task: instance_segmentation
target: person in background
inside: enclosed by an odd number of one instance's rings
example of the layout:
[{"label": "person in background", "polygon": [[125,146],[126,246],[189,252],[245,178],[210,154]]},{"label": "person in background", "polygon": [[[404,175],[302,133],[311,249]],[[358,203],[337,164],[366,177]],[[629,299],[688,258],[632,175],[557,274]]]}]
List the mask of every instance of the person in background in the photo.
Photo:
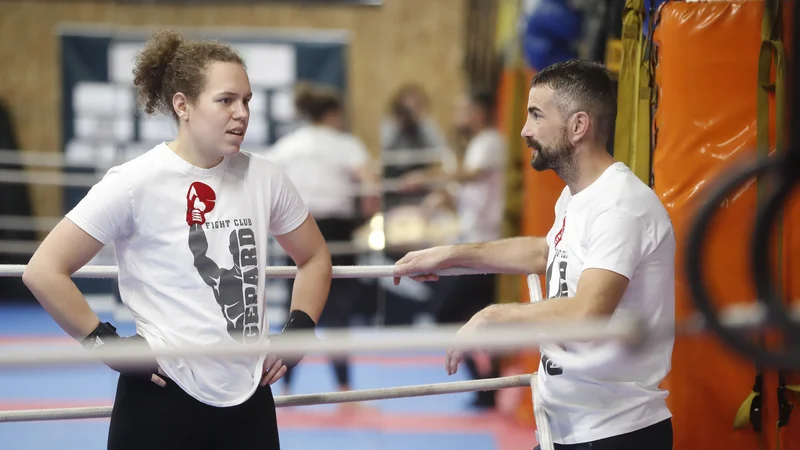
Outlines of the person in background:
[{"label": "person in background", "polygon": [[[330,88],[301,82],[295,90],[295,108],[306,122],[299,128],[278,140],[266,154],[267,158],[275,162],[295,185],[328,244],[335,243],[350,243],[362,217],[368,218],[378,212],[380,204],[378,181],[371,158],[363,142],[355,136],[344,131],[345,119],[343,102],[338,92]],[[360,294],[360,282],[356,279],[333,279],[325,309],[320,319],[320,326],[335,328],[348,326]],[[350,390],[349,366],[346,359],[332,361],[339,389]],[[332,252],[332,265],[356,265],[356,254],[352,251]],[[292,371],[286,371],[284,391],[288,393],[291,387]]]},{"label": "person in background", "polygon": [[[429,191],[402,192],[396,189],[396,182],[409,172],[441,166],[454,167],[454,158],[443,133],[436,121],[429,113],[429,100],[423,87],[415,83],[406,83],[398,88],[391,98],[380,128],[382,175],[384,185],[383,208],[386,237],[386,247],[381,261],[376,264],[393,264],[409,250],[428,245],[424,238],[429,237],[425,229],[421,206]],[[429,286],[396,286],[383,280],[376,280],[377,293],[384,301],[381,310],[384,325],[407,325],[430,317],[430,307],[434,293]]]},{"label": "person in background", "polygon": [[[454,125],[459,135],[463,136],[468,142],[462,162],[455,171],[427,170],[412,172],[402,178],[402,186],[412,191],[428,184],[444,184],[456,182],[455,195],[451,195],[447,189],[436,189],[423,200],[424,209],[431,211],[448,206],[454,206],[459,220],[459,234],[456,239],[457,243],[481,243],[501,238],[505,199],[505,175],[508,158],[506,140],[494,125],[495,95],[490,89],[477,88],[460,96],[456,103]],[[436,282],[434,311],[437,322],[441,324],[463,323],[494,301],[496,281],[496,275],[473,275],[454,277],[445,277]],[[464,362],[472,378],[498,377],[496,362],[492,362],[488,370],[481,373],[475,360],[468,356]],[[476,407],[494,407],[494,391],[477,392]]]},{"label": "person in background", "polygon": [[[406,164],[389,164],[384,167],[383,176],[385,180],[398,179],[407,173],[433,167],[442,164],[446,165],[452,157],[443,134],[434,120],[427,116],[428,99],[421,86],[409,83],[401,87],[394,96],[390,104],[390,115],[381,123],[381,147],[386,158],[391,158],[393,153],[404,152],[413,159],[416,153],[423,154],[427,151],[440,156],[441,162],[413,162]],[[420,193],[400,192],[387,192],[384,198],[384,209],[388,211],[396,206],[407,205],[419,206],[425,195]]]}]

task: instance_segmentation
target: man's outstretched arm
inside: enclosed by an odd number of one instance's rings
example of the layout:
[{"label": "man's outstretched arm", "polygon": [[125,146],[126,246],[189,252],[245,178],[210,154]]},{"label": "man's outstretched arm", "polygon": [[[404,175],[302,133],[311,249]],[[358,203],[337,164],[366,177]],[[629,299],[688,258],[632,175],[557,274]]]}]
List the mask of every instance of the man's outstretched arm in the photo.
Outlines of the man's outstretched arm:
[{"label": "man's outstretched arm", "polygon": [[401,277],[408,276],[417,281],[429,281],[437,279],[434,272],[451,268],[470,268],[493,273],[518,274],[540,274],[545,273],[549,249],[544,237],[516,237],[482,243],[442,246],[409,253],[396,263],[395,272],[395,284],[399,283]]}]

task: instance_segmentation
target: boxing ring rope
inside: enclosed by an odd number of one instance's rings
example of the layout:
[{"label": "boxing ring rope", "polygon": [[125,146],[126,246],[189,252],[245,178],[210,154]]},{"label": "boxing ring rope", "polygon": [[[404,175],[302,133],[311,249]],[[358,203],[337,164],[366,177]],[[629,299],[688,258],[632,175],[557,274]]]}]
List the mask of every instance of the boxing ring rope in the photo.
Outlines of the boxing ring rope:
[{"label": "boxing ring rope", "polygon": [[[29,167],[70,168],[96,168],[96,164],[90,164],[86,162],[73,160],[61,151],[45,151],[0,149],[0,164],[7,165],[23,165]],[[425,149],[394,149],[384,152],[380,156],[380,165],[385,167],[409,165],[434,164],[442,162],[443,156],[451,150],[444,148],[434,148]],[[126,162],[132,158],[120,157],[115,157],[108,160],[101,161],[106,165],[117,165]]]},{"label": "boxing ring rope", "polygon": [[[332,256],[352,255],[367,254],[373,252],[390,250],[395,246],[389,245],[383,245],[383,248],[374,248],[357,240],[350,241],[331,241],[327,243],[328,250]],[[41,241],[33,240],[0,240],[0,253],[7,254],[14,254],[32,256],[41,244]],[[269,245],[268,250],[271,256],[280,257],[287,257],[286,252],[278,245]],[[4,227],[2,218],[0,216],[0,230],[7,230],[15,228]],[[52,227],[43,227],[42,231],[50,231]]]},{"label": "boxing ring rope", "polygon": [[[600,348],[588,361],[577,361],[564,353],[558,364],[568,370],[572,364],[601,363],[604,358],[631,355],[640,349],[646,349],[646,342],[664,332],[679,334],[696,334],[708,329],[707,318],[700,314],[680,323],[645,324],[640,318],[625,314],[615,314],[612,318],[564,322],[487,327],[462,335],[456,334],[460,326],[438,327],[434,330],[423,330],[413,327],[388,327],[369,337],[359,336],[348,330],[330,330],[321,339],[313,332],[294,332],[272,342],[244,345],[235,343],[203,346],[156,348],[134,343],[111,343],[90,352],[80,347],[36,350],[25,349],[0,353],[0,368],[83,364],[93,362],[133,365],[151,363],[156,357],[226,357],[263,355],[269,353],[279,357],[295,357],[313,353],[328,356],[343,356],[361,352],[456,350],[464,351],[478,349],[488,353],[516,350],[528,350],[536,346],[559,350],[558,344],[571,341],[603,340],[610,341],[612,345]],[[553,450],[547,416],[541,408],[536,374],[491,379],[374,389],[276,397],[276,406],[311,405],[423,396],[531,386],[537,426],[537,438],[542,450]],[[110,417],[112,406],[0,411],[0,422],[67,420]],[[761,303],[726,308],[717,316],[717,322],[730,329],[745,330],[769,324],[767,308]],[[374,278],[395,276],[396,266],[334,266],[332,272],[334,278]],[[71,275],[78,278],[111,278],[118,275],[118,266],[85,266]],[[266,266],[265,273],[268,278],[290,278],[296,276],[297,268],[289,266]],[[460,268],[437,271],[438,276],[453,276],[488,273],[480,270]],[[22,276],[25,265],[0,265],[0,277]],[[532,298],[542,294],[535,288],[538,277],[528,275]],[[800,305],[792,311],[794,317],[800,317]]]},{"label": "boxing ring rope", "polygon": [[[16,164],[24,167],[17,169],[0,169],[0,182],[7,183],[62,186],[69,187],[90,188],[99,182],[106,170],[111,167],[125,163],[132,158],[118,157],[103,162],[101,166],[70,160],[60,152],[47,152],[0,150],[0,164]],[[383,167],[417,164],[434,164],[443,162],[443,156],[447,149],[432,148],[421,151],[414,149],[396,149],[381,155],[379,165]],[[315,195],[350,195],[354,192],[361,196],[374,196],[386,193],[404,192],[404,188],[399,179],[382,179],[379,187],[361,187],[340,192],[326,190]],[[41,170],[41,168],[59,169],[66,168],[88,169],[98,171],[94,173],[68,173],[51,170]],[[427,187],[432,189],[445,187],[448,183],[427,183]]]},{"label": "boxing ring rope", "polygon": [[28,216],[6,215],[0,215],[0,229],[4,230],[23,231],[49,231],[57,225],[62,218],[60,217],[36,217]]},{"label": "boxing ring rope", "polygon": [[[621,351],[635,351],[637,342],[655,334],[650,330],[642,330],[640,322],[632,320],[619,320],[613,323],[607,319],[556,324],[518,325],[476,331],[465,336],[453,336],[458,327],[439,327],[434,331],[426,331],[405,327],[386,328],[379,335],[396,337],[389,339],[355,337],[350,331],[333,331],[320,340],[311,333],[296,332],[282,340],[266,345],[232,345],[155,349],[135,344],[110,344],[89,353],[81,347],[33,352],[28,349],[0,354],[0,368],[62,364],[80,364],[102,360],[112,363],[142,363],[151,361],[153,356],[224,356],[253,355],[268,350],[274,354],[292,356],[309,353],[332,355],[345,355],[365,351],[394,351],[428,350],[451,348],[465,350],[479,348],[490,353],[500,350],[528,349],[536,345],[586,339],[608,339],[627,343]],[[276,405],[281,407],[338,403],[425,396],[531,386],[536,399],[535,374],[488,379],[339,392],[297,395],[276,397]],[[100,418],[109,417],[111,406],[0,411],[0,422],[46,421]],[[745,329],[759,326],[766,315],[761,305],[726,309],[722,320],[727,327]],[[676,334],[694,334],[703,331],[702,323],[690,320],[690,325],[675,327]],[[800,317],[800,307],[795,309],[795,316]],[[409,331],[405,336],[398,331]]]},{"label": "boxing ring rope", "polygon": [[[91,188],[101,180],[102,175],[98,174],[67,173],[41,170],[26,170],[0,169],[0,182],[9,183],[35,185],[45,185],[65,187]],[[338,190],[327,189],[324,191],[320,191],[319,195],[329,196],[349,195],[354,194],[362,196],[376,196],[386,193],[402,193],[406,190],[398,179],[384,179],[379,182],[380,187],[361,187]],[[426,183],[427,188],[444,188],[447,183]]]},{"label": "boxing ring rope", "polygon": [[[90,161],[70,157],[60,152],[0,149],[0,163],[21,166],[13,169],[0,169],[0,182],[7,183],[89,189],[98,183],[107,169],[126,162],[132,159],[118,152],[113,157]],[[395,149],[382,155],[378,162],[381,167],[414,164],[432,164],[442,162],[447,148],[429,148],[421,151],[414,149]],[[386,194],[407,192],[401,179],[383,179],[375,186],[361,186],[336,190],[327,189],[314,193],[316,197],[331,195],[355,195],[359,197],[379,197]],[[4,216],[0,215],[0,230],[15,230],[49,232],[63,217],[46,217]],[[354,240],[329,243],[332,256],[364,254],[379,251],[406,251],[405,242],[387,245],[381,244],[379,249],[370,243],[364,243]],[[20,255],[32,255],[41,243],[36,240],[1,240],[0,245],[0,253]],[[448,187],[448,182],[431,182],[425,184],[424,189],[439,189]],[[58,169],[88,169],[91,173],[66,173]],[[429,246],[434,244],[427,243],[422,246]]]},{"label": "boxing ring rope", "polygon": [[535,348],[539,345],[588,340],[619,342],[613,352],[636,351],[636,344],[654,333],[645,333],[639,320],[632,316],[621,316],[616,320],[594,319],[577,322],[565,321],[537,324],[491,326],[458,336],[459,326],[439,326],[430,331],[408,326],[383,327],[379,333],[370,333],[368,337],[350,330],[326,330],[322,339],[315,332],[295,331],[279,339],[243,345],[235,342],[215,344],[153,348],[144,343],[114,342],[90,351],[78,346],[43,349],[34,352],[29,349],[0,352],[0,368],[7,368],[81,365],[100,361],[117,366],[133,366],[151,363],[154,358],[169,358],[214,357],[223,358],[245,356],[255,357],[268,354],[283,358],[296,358],[308,354],[332,357],[340,357],[358,353],[421,351],[468,350],[480,349],[488,353]]},{"label": "boxing ring rope", "polygon": [[[90,352],[79,346],[36,350],[27,349],[0,353],[0,368],[37,367],[56,365],[78,365],[101,361],[116,365],[134,365],[152,363],[153,358],[192,357],[218,357],[257,356],[267,354],[292,358],[310,354],[332,357],[350,355],[354,353],[480,349],[487,353],[497,353],[514,350],[521,350],[573,341],[608,341],[614,344],[607,350],[597,350],[607,356],[619,353],[635,354],[642,344],[664,332],[674,332],[678,334],[695,334],[703,331],[704,327],[694,324],[688,327],[669,322],[648,327],[634,315],[619,314],[610,320],[598,318],[575,321],[552,321],[547,323],[489,326],[461,335],[456,334],[460,326],[439,326],[431,331],[408,326],[386,327],[366,338],[349,330],[326,330],[322,339],[313,332],[295,331],[279,340],[245,345],[235,343],[157,348],[138,343],[110,343]],[[763,324],[763,314],[758,313],[758,306],[731,308],[721,314],[721,321],[729,328],[746,330]],[[569,369],[571,364],[559,361],[559,365]],[[795,308],[794,315],[800,317],[800,308]]]},{"label": "boxing ring rope", "polygon": [[[481,349],[487,352],[526,349],[537,346],[584,340],[610,340],[619,344],[608,351],[619,352],[635,351],[638,345],[663,332],[674,332],[680,334],[696,334],[706,329],[705,318],[696,316],[680,323],[672,322],[647,326],[640,317],[620,313],[609,319],[589,319],[577,321],[487,327],[464,335],[455,335],[460,326],[444,326],[431,330],[423,330],[413,327],[389,327],[382,329],[381,338],[374,336],[364,339],[347,330],[329,330],[324,339],[318,339],[314,333],[293,332],[291,337],[279,341],[248,345],[228,344],[151,349],[147,346],[132,344],[110,344],[89,353],[82,348],[45,350],[37,353],[28,351],[0,353],[0,367],[7,367],[79,364],[101,361],[113,364],[127,363],[134,364],[151,362],[153,358],[204,356],[254,356],[269,353],[284,357],[294,357],[312,353],[330,356],[344,356],[355,352],[398,351],[462,350]],[[720,315],[720,320],[727,328],[742,330],[765,325],[767,316],[762,304],[726,308]],[[393,277],[397,268],[393,266],[334,266],[333,273],[335,278]],[[72,276],[88,278],[110,278],[118,274],[115,266],[87,266],[75,272]],[[267,267],[267,276],[288,278],[296,275],[297,267]],[[23,265],[0,265],[0,273],[4,276],[20,276],[24,270]],[[442,276],[486,273],[471,269],[456,268],[436,272]],[[793,316],[800,317],[800,305],[794,309]]]},{"label": "boxing ring rope", "polygon": [[[384,266],[332,266],[332,278],[370,278],[391,277],[395,276],[396,267],[392,265]],[[115,278],[118,274],[118,267],[107,265],[85,266],[73,273],[72,278]],[[266,266],[265,273],[267,278],[294,278],[297,273],[297,266]],[[488,274],[488,271],[465,268],[453,268],[436,272],[441,276],[455,276]],[[18,265],[9,264],[0,266],[0,277],[21,277],[27,265]]]},{"label": "boxing ring rope", "polygon": [[[534,375],[517,375],[489,379],[439,383],[398,387],[369,389],[338,392],[276,396],[275,401],[276,407],[303,406],[379,400],[416,397],[503,389],[529,386]],[[40,409],[0,411],[0,423],[12,422],[67,420],[106,418],[111,416],[112,406],[92,406],[90,407]]]}]

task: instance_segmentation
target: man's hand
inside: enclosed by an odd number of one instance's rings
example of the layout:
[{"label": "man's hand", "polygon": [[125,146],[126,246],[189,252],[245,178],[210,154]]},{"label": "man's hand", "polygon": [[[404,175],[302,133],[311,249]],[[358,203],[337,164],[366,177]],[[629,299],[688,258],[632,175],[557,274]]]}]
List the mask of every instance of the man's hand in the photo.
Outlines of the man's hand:
[{"label": "man's hand", "polygon": [[451,255],[452,247],[448,246],[441,246],[408,253],[395,264],[394,276],[394,284],[398,285],[402,276],[408,276],[412,279],[419,282],[431,281],[435,281],[439,278],[434,272],[452,267],[449,261]]},{"label": "man's hand", "polygon": [[[446,354],[445,367],[448,375],[454,375],[458,369],[458,365],[463,361],[463,350],[449,349]],[[482,312],[478,312],[463,326],[459,330],[456,334],[456,336],[462,336],[478,329],[486,323],[483,316]]]}]

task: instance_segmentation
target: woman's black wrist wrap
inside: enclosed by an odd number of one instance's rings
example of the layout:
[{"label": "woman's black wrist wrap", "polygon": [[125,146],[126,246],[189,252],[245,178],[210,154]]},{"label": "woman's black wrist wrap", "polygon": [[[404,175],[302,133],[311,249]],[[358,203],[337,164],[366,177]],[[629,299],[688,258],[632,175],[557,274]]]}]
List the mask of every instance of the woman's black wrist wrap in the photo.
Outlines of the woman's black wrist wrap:
[{"label": "woman's black wrist wrap", "polygon": [[[111,342],[138,342],[140,341],[146,345],[145,339],[138,335],[123,338],[117,333],[116,329],[111,323],[105,322],[101,322],[87,337],[82,340],[81,345],[88,350],[95,350]],[[156,373],[158,369],[157,363],[154,360],[151,367],[126,367],[122,364],[114,364],[104,363],[110,368],[124,375],[150,380],[152,374]]]},{"label": "woman's black wrist wrap", "polygon": [[[300,310],[292,310],[290,313],[289,318],[281,333],[273,338],[280,340],[283,335],[297,331],[313,330],[316,328],[316,324],[308,314]],[[287,367],[287,371],[295,367],[303,359],[303,355],[298,357],[288,359],[284,357],[281,357],[282,362]]]},{"label": "woman's black wrist wrap", "polygon": [[102,322],[80,343],[86,350],[92,350],[100,347],[113,340],[117,340],[121,339],[114,326],[107,322]]},{"label": "woman's black wrist wrap", "polygon": [[289,315],[289,319],[284,327],[283,332],[286,332],[292,330],[312,330],[316,328],[316,324],[310,316],[306,313],[300,310],[292,310]]}]

